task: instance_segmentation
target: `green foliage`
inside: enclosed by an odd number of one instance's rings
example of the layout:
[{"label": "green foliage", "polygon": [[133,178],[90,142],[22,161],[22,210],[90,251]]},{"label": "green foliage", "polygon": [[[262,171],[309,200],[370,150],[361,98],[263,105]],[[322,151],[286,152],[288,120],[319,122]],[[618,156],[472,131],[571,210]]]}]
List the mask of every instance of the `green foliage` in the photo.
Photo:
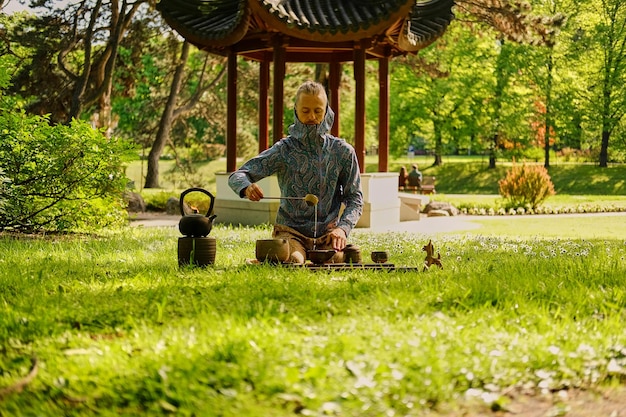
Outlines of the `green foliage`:
[{"label": "green foliage", "polygon": [[70,126],[62,125],[51,126],[46,117],[30,116],[14,111],[3,111],[0,115],[0,169],[4,171],[5,181],[0,193],[0,201],[4,205],[0,214],[0,229],[65,231],[75,229],[94,229],[124,221],[122,194],[127,180],[123,173],[122,159],[127,145],[116,139],[108,139],[85,122],[73,121]]},{"label": "green foliage", "polygon": [[[153,192],[155,189],[145,189],[140,193],[146,204],[146,209],[149,211],[158,211],[162,212],[166,211],[166,206],[169,199],[172,198],[180,199],[180,193],[172,191],[168,192],[164,191]],[[187,195],[184,202],[189,206],[195,207],[200,213],[205,214],[209,211],[211,199],[203,193],[193,192]],[[175,213],[176,215],[180,214],[179,209],[177,204]]]},{"label": "green foliage", "polygon": [[160,191],[156,192],[150,192],[154,189],[147,189],[140,193],[143,199],[146,204],[146,209],[149,211],[165,211],[168,200],[173,197],[178,198],[177,194],[173,192]]},{"label": "green foliage", "polygon": [[237,153],[244,161],[254,156],[258,153],[258,142],[254,135],[249,130],[239,129],[237,136]]},{"label": "green foliage", "polygon": [[543,162],[545,153],[544,149],[537,147],[532,147],[520,146],[518,147],[514,147],[513,149],[502,152],[502,156],[512,160],[536,162]]},{"label": "green foliage", "polygon": [[226,145],[212,143],[206,144],[193,144],[190,148],[190,157],[193,161],[197,162],[202,161],[209,161],[217,159],[225,156],[226,149]]},{"label": "green foliage", "polygon": [[524,164],[520,165],[514,165],[507,173],[505,177],[498,182],[500,195],[507,200],[507,207],[513,208],[524,207],[535,209],[548,197],[555,194],[554,187],[549,174],[545,167],[537,165],[531,165]]}]

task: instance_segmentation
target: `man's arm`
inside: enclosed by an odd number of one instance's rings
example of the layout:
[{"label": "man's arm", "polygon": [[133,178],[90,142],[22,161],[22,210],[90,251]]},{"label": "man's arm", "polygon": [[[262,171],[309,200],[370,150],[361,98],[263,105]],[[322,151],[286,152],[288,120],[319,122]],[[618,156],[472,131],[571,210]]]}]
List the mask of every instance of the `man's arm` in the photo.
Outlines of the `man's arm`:
[{"label": "man's arm", "polygon": [[[237,170],[230,174],[228,181],[230,188],[242,198],[247,197],[252,200],[251,196],[247,195],[246,191],[250,185],[257,182],[262,179],[275,173],[276,169],[276,163],[278,160],[278,150],[275,145],[245,163]],[[260,196],[256,193],[258,199],[253,201],[258,201],[262,196],[262,191],[260,191]],[[255,190],[259,191],[261,187],[256,187]]]},{"label": "man's arm", "polygon": [[363,195],[361,190],[360,177],[360,172],[356,154],[352,150],[348,170],[348,180],[345,185],[344,190],[344,203],[346,206],[341,218],[338,223],[337,227],[343,230],[347,237],[356,225],[362,214],[363,204]]}]

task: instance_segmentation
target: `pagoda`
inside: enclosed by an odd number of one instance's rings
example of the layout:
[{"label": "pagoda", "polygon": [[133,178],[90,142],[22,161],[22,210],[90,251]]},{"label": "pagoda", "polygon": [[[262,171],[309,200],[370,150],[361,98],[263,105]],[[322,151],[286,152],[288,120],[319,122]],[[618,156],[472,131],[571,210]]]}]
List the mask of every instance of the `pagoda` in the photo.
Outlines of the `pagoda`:
[{"label": "pagoda", "polygon": [[[341,65],[352,62],[355,83],[355,105],[354,146],[362,175],[361,182],[364,198],[364,210],[356,227],[374,227],[391,225],[401,221],[419,219],[419,201],[406,202],[407,196],[399,196],[397,174],[388,172],[389,126],[389,61],[394,57],[417,53],[441,37],[453,19],[454,0],[160,0],[157,6],[167,23],[189,42],[204,51],[227,57],[226,172],[216,174],[217,199],[215,206],[219,221],[232,224],[253,225],[273,222],[278,208],[277,200],[249,201],[232,192],[227,183],[228,175],[237,169],[237,64],[239,56],[259,63],[259,152],[269,147],[270,85],[272,89],[272,121],[273,143],[283,138],[284,84],[287,62],[328,64],[327,86],[330,106],[335,112],[335,122],[330,133],[339,137],[341,115],[339,97]],[[365,173],[365,118],[366,110],[365,87],[365,64],[367,60],[378,60],[379,95],[378,172]],[[274,175],[258,182],[268,196],[281,195]]]},{"label": "pagoda", "polygon": [[441,37],[454,17],[452,11],[454,0],[223,0],[161,0],[157,7],[168,24],[189,42],[204,51],[228,57],[227,141],[227,172],[236,170],[237,93],[237,55],[260,63],[259,98],[259,151],[268,147],[270,111],[269,100],[270,76],[273,77],[273,142],[283,138],[283,83],[287,62],[328,63],[329,67],[328,85],[330,105],[337,114],[332,134],[339,136],[340,118],[339,91],[341,64],[353,62],[355,82],[355,147],[362,173],[365,166],[365,60],[379,60],[379,172],[386,172],[388,160],[389,110],[389,60],[396,56],[416,53]]}]

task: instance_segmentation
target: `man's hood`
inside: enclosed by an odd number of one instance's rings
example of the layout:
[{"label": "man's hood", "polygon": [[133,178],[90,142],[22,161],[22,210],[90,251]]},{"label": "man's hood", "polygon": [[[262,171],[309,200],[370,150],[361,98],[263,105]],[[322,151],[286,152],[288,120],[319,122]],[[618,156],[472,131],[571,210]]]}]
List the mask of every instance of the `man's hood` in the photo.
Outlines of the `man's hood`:
[{"label": "man's hood", "polygon": [[298,117],[294,106],[294,124],[290,125],[288,131],[290,136],[297,139],[302,140],[317,138],[323,139],[325,135],[329,133],[334,123],[334,112],[327,104],[326,113],[324,119],[320,124],[314,125],[307,125],[301,122]]}]

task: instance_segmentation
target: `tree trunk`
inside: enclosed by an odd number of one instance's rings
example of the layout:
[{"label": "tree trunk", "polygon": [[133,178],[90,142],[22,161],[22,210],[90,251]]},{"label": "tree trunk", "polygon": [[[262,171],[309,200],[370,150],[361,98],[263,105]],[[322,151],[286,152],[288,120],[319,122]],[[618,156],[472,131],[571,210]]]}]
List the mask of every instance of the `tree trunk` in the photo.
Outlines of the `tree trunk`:
[{"label": "tree trunk", "polygon": [[552,95],[553,73],[553,51],[551,47],[550,50],[547,62],[547,72],[546,99],[545,128],[544,141],[545,141],[544,146],[545,153],[544,154],[544,166],[546,169],[550,167],[550,142],[552,127],[552,116],[551,111],[552,104],[551,99]]},{"label": "tree trunk", "polygon": [[156,137],[148,156],[146,180],[144,188],[159,188],[159,159],[168,140],[173,122],[175,118],[174,115],[177,99],[182,83],[184,73],[189,54],[190,45],[186,40],[183,45],[179,62],[176,68],[170,91],[169,97],[162,115]]},{"label": "tree trunk", "polygon": [[607,128],[603,128],[602,135],[601,147],[599,159],[599,166],[604,168],[608,167],[608,153],[609,141],[611,133]]},{"label": "tree trunk", "polygon": [[498,134],[497,132],[493,135],[489,158],[489,169],[495,169],[496,167],[496,153],[498,145]]},{"label": "tree trunk", "polygon": [[507,85],[510,74],[506,71],[506,64],[509,54],[505,48],[505,42],[502,37],[498,37],[496,41],[499,46],[499,50],[496,60],[495,74],[496,82],[493,99],[493,140],[489,163],[489,169],[496,169],[496,154],[499,144],[499,135],[501,127],[501,123],[500,116],[502,108],[502,103],[505,89]]},{"label": "tree trunk", "polygon": [[441,166],[443,163],[442,158],[443,150],[442,135],[438,120],[433,120],[434,128],[435,150],[433,166]]}]

